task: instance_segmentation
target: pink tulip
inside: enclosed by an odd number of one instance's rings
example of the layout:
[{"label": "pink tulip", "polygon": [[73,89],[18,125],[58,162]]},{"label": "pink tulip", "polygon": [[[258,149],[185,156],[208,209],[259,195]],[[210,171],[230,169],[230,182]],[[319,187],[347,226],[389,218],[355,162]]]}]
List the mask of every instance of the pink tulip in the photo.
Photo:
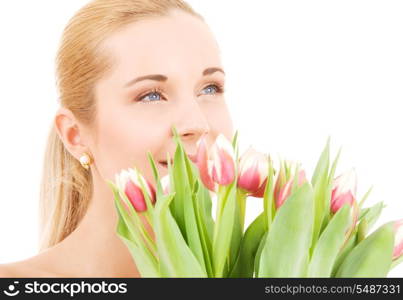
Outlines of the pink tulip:
[{"label": "pink tulip", "polygon": [[[292,176],[285,184],[285,185],[280,188],[277,197],[275,197],[275,202],[277,210],[285,201],[290,195],[292,188],[294,180]],[[306,176],[304,170],[300,170],[298,176],[298,186],[300,186],[306,182],[307,182]],[[282,179],[279,173],[278,180]]]},{"label": "pink tulip", "polygon": [[258,198],[263,198],[267,183],[267,176],[266,178],[262,184],[259,188],[255,193],[250,194],[250,196]]},{"label": "pink tulip", "polygon": [[196,156],[192,161],[195,162],[199,169],[201,179],[204,185],[211,191],[216,192],[217,190],[217,184],[225,186],[233,182],[235,175],[235,163],[233,147],[230,142],[226,139],[224,135],[219,134],[215,142],[210,149],[207,149],[204,136],[200,140],[198,143],[198,148]]},{"label": "pink tulip", "polygon": [[215,142],[212,147],[211,152],[212,165],[211,168],[212,179],[220,185],[225,186],[230,184],[234,181],[235,177],[235,157],[233,148],[231,144],[225,137],[223,134],[219,134]]},{"label": "pink tulip", "polygon": [[268,174],[268,161],[267,157],[263,154],[256,151],[251,147],[242,155],[240,159],[239,166],[238,183],[237,184],[239,188],[244,190],[250,194],[259,194],[263,188],[267,178]]},{"label": "pink tulip", "polygon": [[285,171],[283,166],[280,166],[280,169],[278,174],[277,177],[274,188],[274,199],[278,199],[279,198],[279,194],[281,189],[285,184],[287,180],[286,181],[286,176]]},{"label": "pink tulip", "polygon": [[400,220],[395,222],[394,226],[395,236],[395,240],[393,254],[393,260],[395,260],[399,258],[403,255],[403,219]]},{"label": "pink tulip", "polygon": [[192,161],[196,164],[199,170],[200,176],[201,179],[204,185],[211,191],[215,192],[217,188],[215,183],[212,179],[210,173],[211,175],[211,164],[207,147],[205,140],[205,136],[202,136],[202,137],[197,144],[197,152],[195,156],[194,157],[190,157]]},{"label": "pink tulip", "polygon": [[331,197],[331,204],[330,211],[334,214],[342,207],[346,204],[348,204],[353,208],[350,212],[352,219],[352,224],[347,231],[347,238],[351,235],[358,221],[359,212],[359,208],[356,199],[357,179],[356,174],[354,168],[340,175],[333,180],[332,192]]},{"label": "pink tulip", "polygon": [[144,184],[148,196],[149,196],[152,203],[155,203],[156,196],[154,187],[135,169],[130,168],[127,170],[122,170],[120,174],[115,176],[117,185],[122,192],[124,192],[130,202],[137,212],[143,212],[147,210],[147,206],[145,201],[145,197],[143,193],[140,181]]},{"label": "pink tulip", "polygon": [[334,215],[343,205],[347,203],[353,206],[353,204],[356,200],[356,194],[357,184],[356,175],[354,169],[351,169],[350,171],[343,174],[335,178],[333,182],[332,192],[331,199],[331,211]]}]

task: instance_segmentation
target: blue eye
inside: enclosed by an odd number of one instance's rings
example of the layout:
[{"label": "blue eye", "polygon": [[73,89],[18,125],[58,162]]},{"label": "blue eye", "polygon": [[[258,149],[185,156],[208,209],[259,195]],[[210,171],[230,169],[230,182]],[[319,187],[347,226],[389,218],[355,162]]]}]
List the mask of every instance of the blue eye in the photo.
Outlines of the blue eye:
[{"label": "blue eye", "polygon": [[[144,95],[139,97],[136,101],[141,102],[141,101],[146,102],[155,102],[155,100],[161,100],[157,97],[159,96],[160,98],[161,94],[161,91],[158,89],[153,89],[152,91]],[[149,96],[149,100],[144,100]]]},{"label": "blue eye", "polygon": [[151,100],[148,102],[153,102],[153,100],[159,100],[158,97],[158,96],[162,96],[157,92],[152,92],[148,94],[143,97],[142,99],[143,101],[146,97],[150,96],[149,100]]},{"label": "blue eye", "polygon": [[[156,102],[162,100],[161,95],[162,91],[160,89],[156,88],[150,92],[139,97],[136,101],[139,102],[148,102],[148,103],[152,102]],[[207,86],[202,90],[216,91],[212,93],[207,93],[207,95],[211,95],[223,93],[224,91],[224,87],[219,84],[211,84]]]},{"label": "blue eye", "polygon": [[204,89],[204,90],[209,89],[211,90],[211,87],[215,87],[216,93],[217,93],[221,92],[221,88],[217,85],[213,84],[211,84]]}]

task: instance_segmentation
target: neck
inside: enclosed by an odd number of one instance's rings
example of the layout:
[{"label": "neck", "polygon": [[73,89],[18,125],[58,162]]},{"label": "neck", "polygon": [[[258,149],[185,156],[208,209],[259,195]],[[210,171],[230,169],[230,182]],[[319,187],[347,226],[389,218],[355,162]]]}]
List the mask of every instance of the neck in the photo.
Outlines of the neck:
[{"label": "neck", "polygon": [[96,169],[93,173],[93,178],[94,190],[87,212],[75,230],[62,241],[47,251],[52,251],[53,265],[61,269],[54,272],[67,273],[66,277],[140,277],[139,273],[128,249],[124,243],[116,233],[116,229],[118,218],[116,210],[112,191],[107,184],[99,175]]}]

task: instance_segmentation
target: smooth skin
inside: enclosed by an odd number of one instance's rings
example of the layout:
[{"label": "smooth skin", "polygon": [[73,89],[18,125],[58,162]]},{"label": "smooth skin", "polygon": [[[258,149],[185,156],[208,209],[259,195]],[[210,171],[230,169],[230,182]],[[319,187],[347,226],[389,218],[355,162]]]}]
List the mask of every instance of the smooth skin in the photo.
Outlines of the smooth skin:
[{"label": "smooth skin", "polygon": [[[0,265],[0,277],[140,277],[129,251],[116,234],[117,217],[112,192],[106,183],[107,179],[114,180],[114,176],[122,169],[136,166],[148,180],[155,184],[146,154],[149,150],[156,161],[165,160],[167,151],[173,156],[175,149],[171,128],[175,125],[188,154],[196,153],[197,141],[205,134],[208,146],[213,143],[218,134],[223,133],[230,141],[234,133],[232,121],[223,93],[219,93],[218,85],[225,86],[225,75],[219,70],[203,76],[203,71],[209,68],[223,68],[218,45],[208,26],[202,21],[182,11],[174,10],[169,16],[145,20],[127,26],[112,35],[105,41],[105,45],[116,60],[113,70],[100,80],[95,87],[98,111],[95,126],[91,129],[80,123],[68,109],[60,108],[57,112],[54,119],[59,135],[68,151],[78,159],[85,152],[90,152],[95,160],[90,169],[94,180],[94,191],[88,211],[79,225],[68,237],[54,246],[34,256],[24,260]],[[164,82],[146,80],[127,86],[126,84],[135,78],[151,74],[162,74],[169,78]],[[161,176],[167,174],[167,169],[159,163],[158,168]],[[155,87],[162,92],[152,92]]]}]

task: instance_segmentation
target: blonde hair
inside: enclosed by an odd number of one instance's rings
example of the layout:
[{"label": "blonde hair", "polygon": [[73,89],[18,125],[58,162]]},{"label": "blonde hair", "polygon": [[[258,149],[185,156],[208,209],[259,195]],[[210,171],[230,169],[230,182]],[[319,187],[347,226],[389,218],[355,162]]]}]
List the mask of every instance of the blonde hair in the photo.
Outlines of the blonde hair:
[{"label": "blonde hair", "polygon": [[[203,17],[194,11],[190,5],[181,0],[93,0],[79,10],[71,19],[64,30],[56,58],[56,83],[59,94],[60,105],[70,110],[79,121],[88,126],[93,126],[96,115],[96,103],[93,91],[94,85],[112,66],[112,58],[102,49],[101,44],[110,34],[127,24],[147,18],[165,16],[173,9],[180,9],[204,21]],[[91,173],[82,167],[79,161],[67,151],[57,133],[53,122],[52,122],[45,153],[40,192],[39,213],[40,222],[39,227],[40,232],[39,251],[43,251],[61,241],[75,229],[86,212],[92,193],[92,180]]]}]

